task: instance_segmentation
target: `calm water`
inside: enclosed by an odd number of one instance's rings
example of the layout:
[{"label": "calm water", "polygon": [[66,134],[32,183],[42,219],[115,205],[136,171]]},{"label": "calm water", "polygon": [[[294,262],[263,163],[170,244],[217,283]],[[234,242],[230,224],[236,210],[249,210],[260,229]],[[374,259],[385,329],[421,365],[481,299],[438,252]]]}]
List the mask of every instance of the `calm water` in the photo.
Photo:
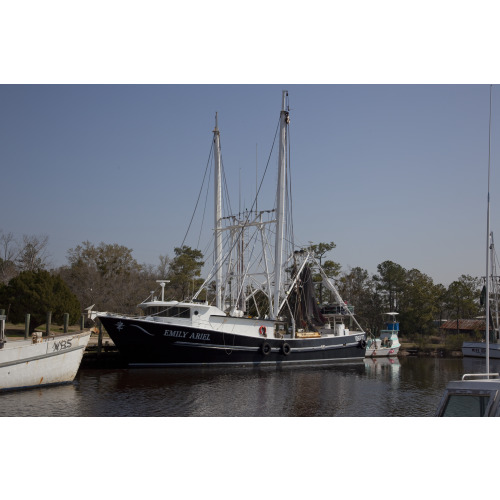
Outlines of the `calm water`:
[{"label": "calm water", "polygon": [[[256,369],[248,368],[201,369],[197,368],[163,369],[80,370],[73,384],[69,385],[0,394],[0,416],[58,416],[62,417],[81,416],[92,417],[115,416],[342,416],[350,417],[427,416],[433,415],[447,382],[453,379],[459,379],[463,373],[484,371],[484,361],[469,359],[407,358],[397,360],[366,360],[360,364],[323,367],[265,368]],[[498,371],[499,367],[493,365],[491,371]]]}]

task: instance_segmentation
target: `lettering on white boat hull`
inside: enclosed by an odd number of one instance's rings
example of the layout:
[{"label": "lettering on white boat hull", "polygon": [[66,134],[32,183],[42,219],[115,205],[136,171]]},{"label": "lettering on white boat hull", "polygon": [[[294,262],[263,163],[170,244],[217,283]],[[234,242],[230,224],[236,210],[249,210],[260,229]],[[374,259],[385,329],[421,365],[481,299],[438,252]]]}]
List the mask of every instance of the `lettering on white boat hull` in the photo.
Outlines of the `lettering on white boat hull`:
[{"label": "lettering on white boat hull", "polygon": [[72,346],[71,339],[66,339],[68,340],[63,340],[59,342],[55,341],[52,347],[52,351],[55,352],[62,350],[71,348]]}]

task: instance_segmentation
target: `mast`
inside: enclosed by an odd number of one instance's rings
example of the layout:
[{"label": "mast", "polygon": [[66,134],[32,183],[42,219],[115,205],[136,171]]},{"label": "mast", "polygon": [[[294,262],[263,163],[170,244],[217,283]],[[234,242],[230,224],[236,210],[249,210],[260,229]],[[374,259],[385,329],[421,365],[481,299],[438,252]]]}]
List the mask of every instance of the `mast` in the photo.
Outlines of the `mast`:
[{"label": "mast", "polygon": [[278,183],[277,188],[277,216],[276,233],[275,256],[275,284],[273,306],[273,319],[277,318],[279,312],[280,304],[279,298],[282,275],[282,267],[283,257],[282,255],[283,247],[285,216],[286,192],[286,128],[288,121],[288,112],[286,109],[286,98],[288,95],[288,91],[282,91],[282,108],[280,116],[280,132],[279,155]]},{"label": "mast", "polygon": [[220,309],[222,309],[222,292],[221,288],[222,280],[222,266],[221,262],[222,242],[221,223],[222,211],[221,166],[220,135],[218,128],[217,112],[215,119],[214,139],[213,137],[214,145],[215,173],[214,178],[215,191],[214,196],[214,216],[215,220],[214,229],[215,233],[214,244],[214,249],[216,272],[215,278],[216,290],[216,306]]},{"label": "mast", "polygon": [[487,237],[486,260],[486,288],[485,292],[486,298],[486,320],[485,324],[486,330],[485,334],[486,338],[486,371],[489,379],[489,309],[490,305],[489,288],[489,274],[490,270],[489,268],[490,246],[490,168],[491,146],[491,126],[492,92],[492,87],[490,84],[490,102],[489,125],[489,143],[488,166],[488,182],[487,205]]}]

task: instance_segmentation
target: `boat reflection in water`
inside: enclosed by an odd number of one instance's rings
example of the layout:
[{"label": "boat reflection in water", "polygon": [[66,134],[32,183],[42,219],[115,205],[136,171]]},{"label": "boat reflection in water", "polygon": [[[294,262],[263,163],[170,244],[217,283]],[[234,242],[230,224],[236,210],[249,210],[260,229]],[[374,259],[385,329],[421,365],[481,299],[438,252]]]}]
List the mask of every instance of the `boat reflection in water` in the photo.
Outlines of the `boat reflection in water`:
[{"label": "boat reflection in water", "polygon": [[[463,373],[475,373],[477,374],[482,373],[486,373],[486,358],[463,357]],[[494,359],[490,358],[489,366],[490,370],[490,373],[500,373],[500,359]]]},{"label": "boat reflection in water", "polygon": [[374,378],[399,383],[401,365],[399,359],[396,357],[375,358],[369,357],[371,358],[365,358],[364,362],[366,374],[368,378]]},{"label": "boat reflection in water", "polygon": [[463,359],[403,357],[399,359],[366,359],[357,363],[327,366],[247,368],[236,367],[204,368],[155,368],[103,370],[88,369],[80,370],[73,384],[37,390],[1,394],[0,416],[81,416],[85,417],[126,416],[144,417],[149,416],[191,416],[242,417],[263,416],[294,417],[298,416],[349,417],[433,416],[448,381],[459,379],[465,371],[478,371],[474,368],[464,369]]}]

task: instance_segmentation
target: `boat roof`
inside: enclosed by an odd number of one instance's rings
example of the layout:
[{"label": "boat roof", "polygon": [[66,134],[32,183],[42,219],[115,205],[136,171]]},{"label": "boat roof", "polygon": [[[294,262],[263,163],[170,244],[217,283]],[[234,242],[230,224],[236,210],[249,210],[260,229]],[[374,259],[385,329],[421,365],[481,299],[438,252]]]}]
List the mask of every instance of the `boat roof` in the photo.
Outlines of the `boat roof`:
[{"label": "boat roof", "polygon": [[152,301],[143,302],[137,306],[144,310],[145,310],[151,307],[165,308],[166,309],[172,307],[178,307],[192,309],[197,309],[200,311],[211,311],[211,314],[216,314],[225,315],[223,311],[219,310],[216,306],[211,305],[204,301],[202,302],[190,302],[170,301],[154,300]]},{"label": "boat roof", "polygon": [[205,302],[183,302],[172,300],[173,301],[151,300],[153,301],[142,302],[138,307],[149,307],[154,306],[159,307],[163,306],[166,307],[179,306],[191,308],[194,307],[203,307],[207,308],[214,307]]},{"label": "boat roof", "polygon": [[[500,416],[499,402],[500,388],[500,379],[497,373],[483,374],[465,374],[461,380],[456,380],[448,382],[442,398],[437,410],[436,416]],[[458,398],[463,401],[453,403],[450,410],[447,409],[448,405],[452,398]],[[484,401],[483,403],[479,402],[480,399]],[[470,399],[462,399],[466,397]]]},{"label": "boat roof", "polygon": [[447,388],[452,387],[460,387],[465,389],[468,388],[479,388],[483,387],[489,389],[495,384],[500,388],[500,375],[497,373],[481,373],[479,374],[464,374],[461,380],[455,380],[448,382]]}]

